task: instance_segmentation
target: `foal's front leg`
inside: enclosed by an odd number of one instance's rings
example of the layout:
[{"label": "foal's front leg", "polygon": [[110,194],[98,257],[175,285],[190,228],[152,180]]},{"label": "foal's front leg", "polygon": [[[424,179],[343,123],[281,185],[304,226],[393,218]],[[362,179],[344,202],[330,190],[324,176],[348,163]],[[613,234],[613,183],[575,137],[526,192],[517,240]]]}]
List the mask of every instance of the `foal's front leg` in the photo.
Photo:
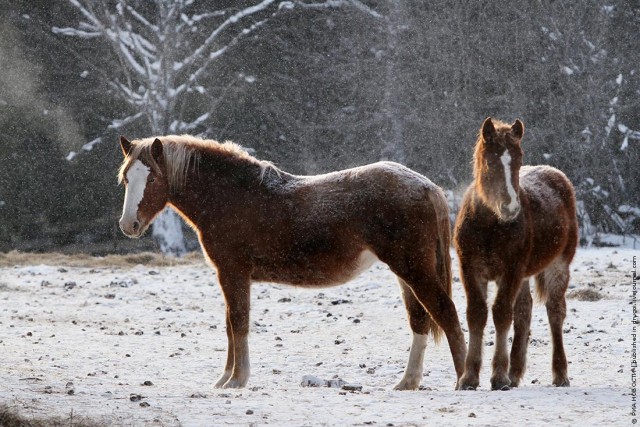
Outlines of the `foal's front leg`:
[{"label": "foal's front leg", "polygon": [[508,390],[511,384],[511,381],[508,375],[509,363],[509,355],[507,347],[508,334],[513,320],[513,310],[516,297],[520,290],[522,283],[522,277],[513,274],[509,274],[497,281],[498,288],[492,311],[496,332],[496,346],[492,365],[493,371],[491,378],[491,386],[492,390]]},{"label": "foal's front leg", "polygon": [[510,356],[509,377],[511,383],[510,387],[518,387],[526,369],[527,350],[529,341],[532,312],[532,301],[529,280],[525,279],[522,284],[514,306],[514,317],[513,321],[514,329],[513,341]]},{"label": "foal's front leg", "polygon": [[475,390],[479,384],[479,373],[482,365],[483,333],[487,321],[488,313],[486,298],[487,294],[487,281],[479,278],[473,274],[465,271],[464,266],[461,265],[461,274],[467,299],[467,308],[466,312],[469,331],[469,347],[465,362],[464,373],[458,383],[457,389],[462,390]]},{"label": "foal's front leg", "polygon": [[228,345],[227,359],[224,373],[215,385],[216,388],[240,388],[246,386],[250,373],[249,351],[248,344],[250,299],[250,278],[246,275],[238,274],[238,272],[225,272],[219,270],[219,280],[226,303],[226,318]]}]

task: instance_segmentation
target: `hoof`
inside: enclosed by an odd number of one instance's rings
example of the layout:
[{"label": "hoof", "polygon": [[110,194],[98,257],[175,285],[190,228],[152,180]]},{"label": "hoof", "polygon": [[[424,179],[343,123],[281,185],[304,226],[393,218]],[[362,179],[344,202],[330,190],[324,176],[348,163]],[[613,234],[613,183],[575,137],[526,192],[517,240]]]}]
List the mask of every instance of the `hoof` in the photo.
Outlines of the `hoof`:
[{"label": "hoof", "polygon": [[521,378],[517,378],[510,376],[509,375],[510,381],[510,386],[511,388],[515,388],[519,387],[520,379]]},{"label": "hoof", "polygon": [[224,386],[231,376],[231,372],[227,373],[225,372],[219,379],[214,386],[214,388],[224,388]]},{"label": "hoof", "polygon": [[232,389],[242,388],[245,386],[247,381],[243,381],[232,378],[231,378],[221,387],[225,389],[234,388]]},{"label": "hoof", "polygon": [[511,389],[511,383],[509,379],[507,378],[496,378],[491,380],[491,389],[494,390],[506,391]]},{"label": "hoof", "polygon": [[224,385],[227,381],[227,379],[224,379],[224,382],[221,378],[214,386],[214,388],[221,389],[219,388],[224,388]]},{"label": "hoof", "polygon": [[395,386],[394,387],[393,389],[397,391],[415,391],[419,389],[419,387],[412,387],[404,386],[399,384]]},{"label": "hoof", "polygon": [[419,380],[417,381],[402,379],[394,388],[394,390],[402,391],[409,390],[418,390],[419,388]]},{"label": "hoof", "polygon": [[479,379],[477,378],[469,378],[468,376],[464,375],[463,375],[459,381],[456,387],[457,390],[476,390],[479,385]]},{"label": "hoof", "polygon": [[568,378],[563,378],[565,379],[561,379],[555,380],[553,381],[553,385],[557,387],[570,387],[570,382]]}]

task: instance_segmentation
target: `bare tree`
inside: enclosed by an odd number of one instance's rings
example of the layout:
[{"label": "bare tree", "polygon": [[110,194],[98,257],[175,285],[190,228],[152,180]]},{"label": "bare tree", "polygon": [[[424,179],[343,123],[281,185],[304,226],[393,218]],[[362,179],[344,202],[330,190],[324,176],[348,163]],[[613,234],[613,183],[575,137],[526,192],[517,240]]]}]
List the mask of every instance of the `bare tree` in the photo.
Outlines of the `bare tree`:
[{"label": "bare tree", "polygon": [[[282,12],[296,8],[318,9],[350,6],[376,17],[377,13],[358,0],[329,0],[318,2],[264,0],[257,2],[227,2],[233,6],[212,10],[202,2],[191,0],[155,0],[149,3],[132,0],[118,0],[114,2],[101,2],[90,0],[68,0],[81,14],[81,21],[72,27],[53,27],[53,32],[59,35],[99,40],[107,43],[117,59],[116,64],[105,73],[105,79],[115,94],[129,105],[131,114],[113,120],[109,127],[116,131],[127,125],[143,121],[148,131],[155,135],[174,133],[196,133],[205,129],[205,125],[216,105],[210,98],[218,99],[223,95],[213,92],[206,82],[212,65],[220,60],[228,50]],[[164,253],[182,254],[186,251],[180,219],[172,210],[166,210],[154,223],[153,234]],[[103,139],[98,138],[82,146],[87,152]],[[198,96],[210,102],[197,102]]]},{"label": "bare tree", "polygon": [[401,45],[401,32],[407,28],[407,3],[402,1],[396,1],[389,5],[390,11],[386,18],[387,24],[387,48],[385,66],[385,86],[383,92],[383,113],[389,126],[388,138],[381,154],[381,158],[406,163],[405,121],[401,96],[402,92],[401,88],[402,83],[398,77],[398,70],[401,54],[400,50],[407,47]]}]

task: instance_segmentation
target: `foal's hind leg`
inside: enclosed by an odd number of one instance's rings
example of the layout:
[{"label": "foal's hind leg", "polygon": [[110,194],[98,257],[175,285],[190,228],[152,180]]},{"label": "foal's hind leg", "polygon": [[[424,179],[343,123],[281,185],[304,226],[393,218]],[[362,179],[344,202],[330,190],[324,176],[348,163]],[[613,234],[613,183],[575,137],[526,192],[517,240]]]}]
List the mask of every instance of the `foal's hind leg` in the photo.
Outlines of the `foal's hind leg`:
[{"label": "foal's hind leg", "polygon": [[393,388],[397,390],[415,390],[419,387],[422,377],[424,362],[424,355],[427,342],[428,332],[434,327],[431,318],[424,308],[416,298],[409,286],[401,279],[399,279],[402,297],[406,307],[410,326],[413,332],[413,340],[411,345],[409,358],[402,380]]},{"label": "foal's hind leg", "polygon": [[570,384],[567,371],[567,361],[563,344],[563,323],[566,316],[566,304],[565,293],[568,286],[570,273],[569,272],[569,264],[559,259],[556,260],[541,273],[536,276],[536,284],[540,296],[547,299],[545,303],[548,316],[553,347],[552,365],[553,381],[553,385],[561,387],[568,387]]},{"label": "foal's hind leg", "polygon": [[532,314],[532,301],[529,280],[527,279],[522,282],[520,291],[516,299],[514,307],[514,334],[510,358],[509,378],[511,382],[511,387],[518,387],[526,368],[526,359],[527,349],[529,342],[531,318]]}]

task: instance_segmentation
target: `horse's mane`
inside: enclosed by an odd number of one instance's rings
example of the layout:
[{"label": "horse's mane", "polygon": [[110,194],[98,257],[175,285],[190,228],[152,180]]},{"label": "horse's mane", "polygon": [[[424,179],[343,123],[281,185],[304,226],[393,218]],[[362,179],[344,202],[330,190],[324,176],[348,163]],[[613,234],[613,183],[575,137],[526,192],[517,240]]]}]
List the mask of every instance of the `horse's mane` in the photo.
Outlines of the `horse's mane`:
[{"label": "horse's mane", "polygon": [[129,167],[138,159],[151,167],[155,173],[161,173],[161,168],[151,154],[151,147],[155,139],[160,139],[163,146],[163,153],[170,191],[174,192],[183,189],[190,168],[197,170],[203,157],[207,155],[216,155],[237,162],[258,167],[261,182],[267,170],[272,169],[279,175],[280,171],[273,163],[256,159],[238,144],[228,141],[221,143],[214,140],[202,139],[188,135],[166,135],[168,136],[151,137],[132,141],[132,148],[119,170],[118,181],[122,182]]}]

